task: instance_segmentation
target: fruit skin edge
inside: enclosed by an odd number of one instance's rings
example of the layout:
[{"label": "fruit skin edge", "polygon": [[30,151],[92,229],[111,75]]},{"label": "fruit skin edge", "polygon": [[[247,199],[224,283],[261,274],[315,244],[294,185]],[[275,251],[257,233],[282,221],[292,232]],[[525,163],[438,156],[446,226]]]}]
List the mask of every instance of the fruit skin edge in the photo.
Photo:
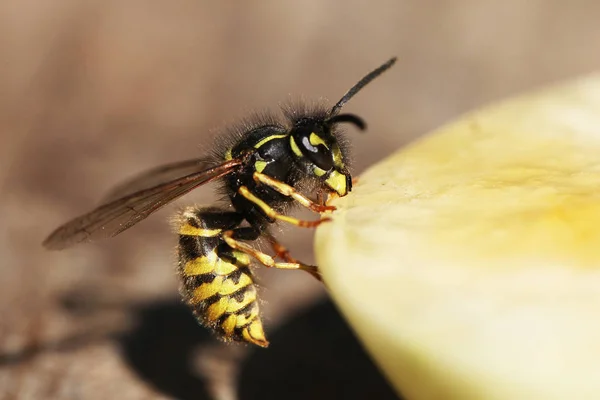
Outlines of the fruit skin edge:
[{"label": "fruit skin edge", "polygon": [[600,322],[596,315],[600,307],[600,137],[600,75],[594,75],[512,99],[472,112],[436,131],[370,168],[359,180],[351,195],[334,201],[333,222],[320,225],[315,240],[317,259],[332,297],[391,382],[408,399],[590,398],[600,393]]}]

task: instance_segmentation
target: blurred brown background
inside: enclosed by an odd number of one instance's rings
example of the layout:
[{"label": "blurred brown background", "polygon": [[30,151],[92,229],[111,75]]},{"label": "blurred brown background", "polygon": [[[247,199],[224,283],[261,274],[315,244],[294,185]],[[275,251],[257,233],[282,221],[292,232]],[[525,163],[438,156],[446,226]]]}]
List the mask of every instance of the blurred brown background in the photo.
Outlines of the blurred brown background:
[{"label": "blurred brown background", "polygon": [[[43,251],[39,243],[60,223],[92,208],[112,185],[144,169],[163,163],[200,155],[217,129],[254,110],[274,109],[291,94],[309,99],[327,98],[333,103],[361,76],[393,55],[399,56],[398,64],[349,103],[345,109],[360,114],[370,125],[366,135],[350,132],[354,147],[356,173],[420,135],[467,110],[520,91],[597,69],[600,65],[600,3],[592,1],[405,1],[307,0],[300,2],[119,1],[41,0],[7,0],[0,3],[0,275],[0,399],[168,399],[395,398],[316,282],[302,273],[259,270],[270,348],[266,350],[218,343],[196,323],[178,300],[173,264],[174,238],[167,223],[172,206],[113,240],[56,253]],[[312,260],[311,233],[286,228],[284,241],[300,259]],[[177,203],[208,203],[215,197],[205,188]]]}]

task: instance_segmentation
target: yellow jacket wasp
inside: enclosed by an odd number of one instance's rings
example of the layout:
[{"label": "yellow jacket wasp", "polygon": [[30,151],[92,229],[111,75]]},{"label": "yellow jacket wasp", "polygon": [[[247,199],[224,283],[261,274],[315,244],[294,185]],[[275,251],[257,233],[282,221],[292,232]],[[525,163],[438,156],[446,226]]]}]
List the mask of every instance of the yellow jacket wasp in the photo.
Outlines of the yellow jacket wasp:
[{"label": "yellow jacket wasp", "polygon": [[[269,233],[269,226],[279,220],[301,227],[315,227],[327,219],[305,221],[287,215],[288,207],[297,203],[317,213],[335,209],[323,203],[327,195],[345,196],[352,189],[352,179],[347,167],[347,154],[338,124],[349,123],[364,131],[365,121],[353,114],[341,114],[340,110],[357,92],[393,65],[397,59],[393,58],[359,80],[331,109],[292,107],[282,109],[285,121],[265,116],[235,132],[215,150],[213,156],[175,163],[156,168],[121,186],[115,199],[59,227],[43,243],[48,249],[62,249],[78,243],[116,235],[133,226],[166,204],[206,183],[219,180],[231,203],[228,209],[217,207],[188,207],[177,216],[178,250],[178,270],[181,281],[181,294],[200,322],[223,340],[245,341],[264,347],[268,345],[261,320],[256,289],[250,268],[252,258],[267,267],[304,270],[321,279],[317,267],[305,264],[291,257],[288,251]],[[263,237],[267,239],[274,249],[275,258],[258,250],[248,243]],[[305,193],[316,193],[318,201],[310,199]]]}]

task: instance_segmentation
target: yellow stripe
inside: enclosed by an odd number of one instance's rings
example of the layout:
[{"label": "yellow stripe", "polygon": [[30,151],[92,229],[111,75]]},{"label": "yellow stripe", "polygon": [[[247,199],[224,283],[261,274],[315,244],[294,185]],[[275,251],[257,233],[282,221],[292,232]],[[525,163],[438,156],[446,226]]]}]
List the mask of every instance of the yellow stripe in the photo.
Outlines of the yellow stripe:
[{"label": "yellow stripe", "polygon": [[204,283],[194,290],[193,296],[191,300],[191,304],[196,304],[212,296],[217,294],[221,288],[224,278],[221,276],[217,276],[212,282],[208,283]]},{"label": "yellow stripe", "polygon": [[242,274],[240,277],[239,282],[237,283],[230,279],[223,281],[218,294],[226,296],[230,295],[247,286],[253,283],[251,279],[247,274]]},{"label": "yellow stripe", "polygon": [[267,164],[267,162],[266,161],[262,161],[258,160],[260,161],[256,161],[254,167],[256,171],[260,173],[266,168]]},{"label": "yellow stripe", "polygon": [[265,336],[261,321],[258,318],[249,325],[243,329],[242,334],[243,338],[250,343],[254,343],[260,346],[264,347],[269,346]]},{"label": "yellow stripe", "polygon": [[252,310],[251,310],[249,315],[237,315],[236,323],[236,327],[242,327],[246,325],[258,316],[258,308],[254,306]]},{"label": "yellow stripe", "polygon": [[206,311],[205,316],[209,321],[213,322],[220,318],[224,314],[229,302],[226,297],[222,297],[216,302],[212,304],[208,307]]},{"label": "yellow stripe", "polygon": [[214,270],[215,274],[220,275],[228,275],[238,270],[237,266],[234,265],[219,258],[217,262],[215,264]]},{"label": "yellow stripe", "polygon": [[214,256],[205,257],[207,256],[201,256],[189,261],[185,264],[183,272],[185,276],[194,276],[201,275],[214,272],[215,259],[210,259],[215,257],[214,253],[212,253]]},{"label": "yellow stripe", "polygon": [[189,276],[203,275],[204,274],[213,273],[217,275],[228,275],[236,271],[238,267],[219,258],[214,251],[207,255],[199,257],[187,262],[184,268],[184,275]]},{"label": "yellow stripe", "polygon": [[245,341],[250,342],[250,343],[254,342],[254,341],[249,332],[249,326],[242,330],[242,335]]},{"label": "yellow stripe", "polygon": [[291,135],[290,137],[290,145],[293,152],[296,156],[301,157],[303,156],[294,139]]},{"label": "yellow stripe", "polygon": [[234,250],[233,253],[232,253],[236,261],[235,260],[235,265],[245,267],[250,265],[251,261],[249,255],[245,253],[240,251]]},{"label": "yellow stripe", "polygon": [[228,149],[225,155],[225,160],[228,161],[232,160],[232,149]]},{"label": "yellow stripe", "polygon": [[254,287],[250,287],[244,294],[243,299],[239,302],[233,298],[229,300],[226,310],[227,313],[235,313],[247,306],[252,302],[256,301],[257,297],[256,289]]},{"label": "yellow stripe", "polygon": [[230,336],[232,335],[236,325],[237,317],[236,315],[230,315],[222,322],[221,327],[223,330],[226,336]]},{"label": "yellow stripe", "polygon": [[211,229],[197,228],[187,223],[181,226],[178,233],[181,235],[193,236],[208,237],[213,237],[217,236],[221,233],[221,229]]},{"label": "yellow stripe", "polygon": [[328,150],[329,148],[325,142],[320,136],[313,132],[312,132],[309,137],[309,142],[315,147],[320,144],[324,145]]},{"label": "yellow stripe", "polygon": [[341,196],[343,196],[347,194],[346,180],[346,176],[342,174],[337,171],[333,170],[330,175],[326,180],[326,183]]},{"label": "yellow stripe", "polygon": [[275,139],[284,138],[288,136],[288,134],[282,134],[276,135],[276,134],[267,137],[261,140],[254,145],[254,148],[258,149],[259,148],[266,143],[270,141]]},{"label": "yellow stripe", "polygon": [[343,160],[342,153],[338,145],[336,144],[335,143],[332,149],[332,152],[334,163],[338,168],[343,168],[344,165]]},{"label": "yellow stripe", "polygon": [[315,174],[315,175],[320,177],[321,176],[325,175],[327,171],[324,170],[316,166],[314,166],[313,171]]},{"label": "yellow stripe", "polygon": [[250,336],[256,339],[260,338],[262,341],[266,341],[264,334],[263,328],[261,323],[258,319],[248,326],[248,330],[250,334]]}]

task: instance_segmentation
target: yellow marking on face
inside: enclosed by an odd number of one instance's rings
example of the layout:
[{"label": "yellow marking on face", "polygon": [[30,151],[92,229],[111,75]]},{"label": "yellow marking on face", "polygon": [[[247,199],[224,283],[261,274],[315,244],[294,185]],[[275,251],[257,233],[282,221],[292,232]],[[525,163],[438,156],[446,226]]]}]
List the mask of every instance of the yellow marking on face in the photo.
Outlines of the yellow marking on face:
[{"label": "yellow marking on face", "polygon": [[296,156],[301,157],[303,156],[293,137],[291,135],[290,137],[290,145],[293,152]]},{"label": "yellow marking on face", "polygon": [[331,187],[332,189],[336,191],[339,196],[345,196],[347,193],[346,176],[342,174],[335,170],[333,170],[330,175],[326,180],[327,185]]},{"label": "yellow marking on face", "polygon": [[227,308],[229,301],[228,297],[221,297],[219,300],[209,306],[206,311],[205,315],[207,320],[213,322],[219,319],[225,312]]},{"label": "yellow marking on face", "polygon": [[266,339],[261,321],[257,319],[247,326],[242,330],[242,335],[245,341],[256,344],[262,347],[266,347],[269,343]]},{"label": "yellow marking on face", "polygon": [[266,168],[268,162],[259,160],[255,162],[254,167],[256,171],[260,173]]},{"label": "yellow marking on face", "polygon": [[341,168],[344,166],[342,153],[338,145],[336,144],[335,143],[332,149],[332,152],[334,164],[336,167]]},{"label": "yellow marking on face", "polygon": [[252,288],[247,289],[242,300],[239,302],[232,298],[230,299],[226,309],[226,313],[235,313],[247,306],[252,302],[256,301],[257,297],[256,289]]},{"label": "yellow marking on face", "polygon": [[230,336],[232,335],[236,325],[237,317],[236,315],[230,315],[222,322],[221,326],[225,334],[225,335]]},{"label": "yellow marking on face", "polygon": [[199,228],[193,227],[191,224],[185,223],[179,228],[178,234],[182,235],[191,236],[210,237],[214,237],[220,234],[222,229],[211,229]]},{"label": "yellow marking on face", "polygon": [[327,171],[324,170],[316,166],[313,167],[313,173],[314,171],[315,175],[320,177],[321,176],[325,175]]},{"label": "yellow marking on face", "polygon": [[221,276],[217,276],[212,282],[202,284],[194,290],[192,298],[190,302],[193,304],[196,304],[212,296],[217,294],[220,290],[224,279],[225,278]]},{"label": "yellow marking on face", "polygon": [[242,274],[237,284],[232,279],[227,279],[223,281],[220,287],[219,294],[225,296],[230,295],[247,286],[253,283],[251,279],[247,274]]},{"label": "yellow marking on face", "polygon": [[272,140],[277,139],[284,138],[288,135],[286,134],[275,134],[270,136],[269,136],[261,140],[254,145],[254,148],[258,149],[259,148],[266,143]]},{"label": "yellow marking on face", "polygon": [[330,148],[320,136],[313,132],[312,132],[309,137],[309,140],[310,144],[316,147],[317,145],[321,144],[327,148],[328,149]]},{"label": "yellow marking on face", "polygon": [[232,160],[232,149],[228,149],[226,153],[225,154],[225,160],[228,161]]}]

